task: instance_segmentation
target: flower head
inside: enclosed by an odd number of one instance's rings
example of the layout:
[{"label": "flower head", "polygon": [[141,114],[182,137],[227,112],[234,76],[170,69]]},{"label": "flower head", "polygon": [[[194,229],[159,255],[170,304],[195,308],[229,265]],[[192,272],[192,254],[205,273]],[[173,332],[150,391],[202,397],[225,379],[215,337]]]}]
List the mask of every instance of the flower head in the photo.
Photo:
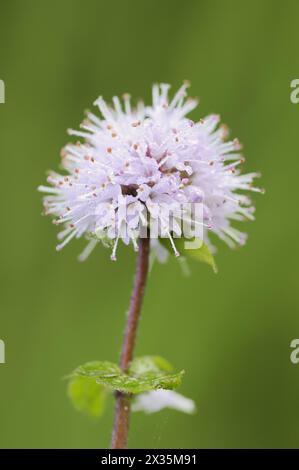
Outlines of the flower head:
[{"label": "flower head", "polygon": [[[243,190],[260,191],[251,185],[256,173],[242,174],[237,168],[243,161],[238,140],[226,141],[227,132],[225,127],[219,125],[219,116],[211,115],[195,123],[185,116],[197,106],[197,100],[185,98],[188,83],[184,83],[172,99],[168,99],[169,84],[153,85],[152,106],[146,107],[141,101],[133,110],[129,95],[124,95],[122,103],[117,97],[113,97],[113,106],[108,106],[101,96],[95,102],[102,115],[102,119],[89,112],[81,125],[81,131],[69,130],[70,134],[79,137],[82,141],[75,144],[69,144],[62,150],[62,165],[65,171],[64,175],[51,171],[48,177],[49,187],[41,186],[40,190],[49,194],[44,199],[45,213],[55,216],[54,223],[64,227],[57,237],[62,241],[56,248],[61,249],[73,238],[85,237],[90,241],[79,259],[84,260],[99,241],[112,246],[112,259],[116,259],[116,251],[119,238],[126,244],[132,243],[135,248],[142,229],[148,226],[149,217],[158,222],[158,236],[168,237],[177,256],[173,235],[182,236],[181,222],[193,223],[201,226],[205,239],[210,230],[231,246],[244,243],[247,236],[231,226],[231,220],[253,219],[254,208],[249,198],[238,192]],[[201,204],[203,216],[198,220],[192,220],[188,204]],[[170,226],[165,208],[175,205],[183,210],[174,209],[174,215]],[[152,242],[158,247],[158,239]]]}]

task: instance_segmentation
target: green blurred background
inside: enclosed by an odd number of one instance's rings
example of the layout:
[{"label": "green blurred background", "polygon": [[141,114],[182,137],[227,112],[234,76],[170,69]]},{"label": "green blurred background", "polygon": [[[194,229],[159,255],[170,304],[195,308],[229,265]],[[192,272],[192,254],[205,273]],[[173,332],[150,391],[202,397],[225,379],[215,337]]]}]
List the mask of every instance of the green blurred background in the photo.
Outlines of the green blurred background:
[{"label": "green blurred background", "polygon": [[57,228],[41,215],[41,197],[35,188],[45,181],[45,170],[58,167],[60,149],[69,139],[65,129],[78,126],[84,111],[100,93],[107,98],[125,92],[149,100],[152,82],[169,82],[176,88],[186,78],[192,82],[191,94],[201,98],[201,106],[192,115],[197,119],[211,112],[218,112],[245,146],[246,170],[260,170],[263,175],[261,183],[267,190],[266,196],[256,196],[257,220],[242,227],[249,233],[248,245],[234,252],[220,244],[217,259],[220,274],[216,275],[205,265],[191,264],[192,277],[183,277],[175,258],[163,266],[156,265],[150,275],[137,347],[137,354],[160,354],[187,371],[181,391],[197,401],[198,414],[190,417],[169,410],[150,416],[135,414],[131,420],[130,447],[226,448],[231,447],[299,447],[299,367],[290,363],[290,341],[299,336],[298,295],[298,253],[296,232],[299,164],[298,143],[299,106],[290,103],[290,80],[299,78],[298,31],[299,2],[295,1],[228,1],[128,0],[122,1],[80,0],[0,0],[0,77],[6,83],[6,104],[0,105],[1,199],[1,251],[0,336],[6,343],[7,364],[0,366],[0,447],[108,447],[112,420],[112,398],[102,421],[94,422],[74,411],[66,395],[66,384],[61,378],[79,364],[95,359],[118,360],[134,267],[134,252],[121,248],[117,263],[111,263],[107,250],[98,248],[84,265],[75,259],[84,245],[83,241],[73,242],[58,255],[55,250]]}]

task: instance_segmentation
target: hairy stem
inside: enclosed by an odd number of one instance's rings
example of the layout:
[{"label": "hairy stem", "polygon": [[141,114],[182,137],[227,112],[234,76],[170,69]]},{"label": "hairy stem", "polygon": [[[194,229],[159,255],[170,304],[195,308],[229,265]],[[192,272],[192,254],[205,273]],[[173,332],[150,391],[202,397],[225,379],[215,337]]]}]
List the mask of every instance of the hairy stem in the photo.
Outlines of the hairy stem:
[{"label": "hairy stem", "polygon": [[[137,330],[147,277],[149,261],[150,242],[150,238],[140,238],[135,278],[127,319],[120,360],[120,366],[123,371],[127,371],[133,356]],[[117,391],[116,400],[115,414],[111,446],[112,449],[123,449],[127,448],[127,444],[130,413],[130,396]]]}]

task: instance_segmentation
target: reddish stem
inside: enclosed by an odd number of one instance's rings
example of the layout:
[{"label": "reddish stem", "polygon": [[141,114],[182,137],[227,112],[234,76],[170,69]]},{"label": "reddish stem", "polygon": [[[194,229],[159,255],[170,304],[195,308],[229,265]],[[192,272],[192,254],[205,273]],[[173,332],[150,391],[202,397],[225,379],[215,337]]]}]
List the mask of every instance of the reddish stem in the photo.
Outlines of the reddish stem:
[{"label": "reddish stem", "polygon": [[[120,366],[123,371],[127,371],[131,361],[132,361],[138,325],[147,277],[149,261],[150,243],[149,238],[140,238],[139,243],[139,248],[134,285],[129,308],[120,361]],[[111,446],[112,449],[123,449],[127,448],[127,443],[129,426],[130,410],[130,396],[120,392],[116,392],[116,402],[114,423]]]}]

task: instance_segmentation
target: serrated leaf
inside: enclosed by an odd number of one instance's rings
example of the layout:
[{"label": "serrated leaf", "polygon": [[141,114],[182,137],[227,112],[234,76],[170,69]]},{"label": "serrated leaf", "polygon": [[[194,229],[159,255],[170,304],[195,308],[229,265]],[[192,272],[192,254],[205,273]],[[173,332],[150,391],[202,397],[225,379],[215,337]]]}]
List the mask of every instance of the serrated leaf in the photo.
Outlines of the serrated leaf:
[{"label": "serrated leaf", "polygon": [[121,370],[117,364],[106,361],[92,361],[80,366],[75,370],[73,374],[97,379],[99,377],[110,377],[117,376],[121,374]]},{"label": "serrated leaf", "polygon": [[132,362],[129,370],[129,374],[133,379],[133,377],[138,380],[138,386],[132,382],[129,387],[134,387],[134,392],[130,393],[141,393],[146,391],[163,389],[168,390],[172,390],[176,388],[180,385],[184,371],[177,373],[173,373],[173,366],[166,360],[159,356],[145,356],[134,359]]},{"label": "serrated leaf", "polygon": [[126,374],[123,374],[117,377],[109,377],[111,378],[104,377],[98,378],[97,382],[107,386],[115,390],[120,391],[124,393],[131,394],[137,394],[142,393],[147,391],[163,389],[168,390],[172,390],[178,387],[181,383],[182,378],[184,371],[174,374],[165,374],[165,375],[150,373],[134,377]]},{"label": "serrated leaf", "polygon": [[133,375],[140,375],[153,372],[151,373],[171,372],[173,369],[172,365],[168,361],[163,358],[159,356],[142,356],[144,357],[135,358],[132,362],[130,366],[129,373]]},{"label": "serrated leaf", "polygon": [[108,362],[98,361],[90,362],[84,365],[80,366],[73,372],[72,377],[77,376],[92,379],[97,383],[114,390],[129,394],[136,394],[152,390],[166,389],[171,390],[177,388],[180,384],[184,371],[177,373],[172,373],[172,366],[164,359],[158,356],[147,356],[135,359],[132,363],[128,373],[122,372],[118,365]]},{"label": "serrated leaf", "polygon": [[109,248],[111,248],[113,245],[114,244],[114,240],[110,238],[106,235],[104,231],[103,232],[99,232],[99,230],[97,233],[93,232],[89,232],[86,234],[86,238],[89,240],[93,239],[102,243],[104,247]]},{"label": "serrated leaf", "polygon": [[211,266],[215,274],[218,271],[214,257],[209,248],[206,244],[202,242],[200,247],[199,248],[191,249],[186,249],[184,250],[184,254],[185,254],[192,258],[201,262],[203,262]]},{"label": "serrated leaf", "polygon": [[101,416],[104,410],[105,400],[106,396],[106,392],[105,387],[99,384],[93,379],[78,375],[71,378],[68,385],[68,395],[70,398],[75,409],[84,413],[92,417],[97,418]]},{"label": "serrated leaf", "polygon": [[[214,272],[217,273],[218,271],[214,257],[209,248],[202,240],[198,239],[189,240],[184,238],[174,238],[174,242],[178,251],[182,255],[193,259],[207,264],[211,266]],[[165,238],[161,238],[160,240],[163,245],[170,251],[172,250],[169,240]]]}]

